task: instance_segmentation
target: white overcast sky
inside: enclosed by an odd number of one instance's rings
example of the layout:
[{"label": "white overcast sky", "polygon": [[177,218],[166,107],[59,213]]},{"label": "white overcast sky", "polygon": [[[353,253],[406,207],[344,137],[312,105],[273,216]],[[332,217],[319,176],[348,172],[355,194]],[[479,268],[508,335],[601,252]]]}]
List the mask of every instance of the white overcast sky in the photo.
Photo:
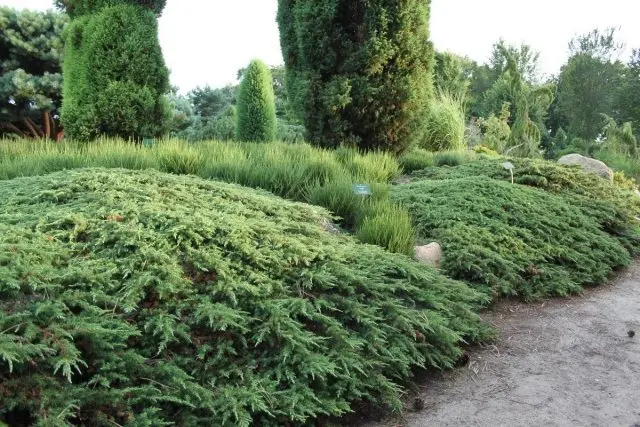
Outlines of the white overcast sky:
[{"label": "white overcast sky", "polygon": [[[516,44],[525,42],[541,52],[542,71],[547,74],[555,74],[566,60],[568,42],[575,34],[587,32],[594,28],[621,27],[620,38],[627,46],[629,52],[632,47],[640,48],[640,0],[609,0],[605,2],[592,0],[538,0],[534,2],[519,0],[432,0],[431,27],[432,39],[439,50],[447,50],[470,57],[478,61],[485,61],[489,56],[492,43],[502,37],[508,42]],[[169,0],[160,22],[160,38],[166,61],[171,71],[171,82],[185,92],[197,86],[210,85],[216,87],[235,82],[237,70],[254,58],[259,58],[272,65],[282,63],[277,26],[275,22],[277,0]],[[0,4],[19,8],[48,9],[53,7],[53,0],[0,0]]]}]

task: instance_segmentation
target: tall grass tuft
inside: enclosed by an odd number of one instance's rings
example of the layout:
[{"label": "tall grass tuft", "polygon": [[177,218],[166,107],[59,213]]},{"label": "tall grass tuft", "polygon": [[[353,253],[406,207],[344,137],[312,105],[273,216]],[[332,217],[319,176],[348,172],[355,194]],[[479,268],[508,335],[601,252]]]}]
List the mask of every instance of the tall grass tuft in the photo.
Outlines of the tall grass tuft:
[{"label": "tall grass tuft", "polygon": [[425,135],[419,147],[435,152],[440,151],[461,150],[465,148],[465,139],[464,141],[466,127],[464,113],[461,102],[455,99],[453,96],[441,93],[439,97],[431,101],[428,113],[425,118],[426,126]]},{"label": "tall grass tuft", "polygon": [[159,163],[160,169],[164,172],[181,175],[201,175],[206,163],[206,159],[202,150],[196,148],[190,144],[179,140],[169,140],[159,144],[157,150],[157,156]]},{"label": "tall grass tuft", "polygon": [[365,204],[363,216],[359,223],[356,234],[357,238],[362,242],[385,247],[392,252],[401,253],[412,257],[414,249],[415,237],[415,231],[412,224],[412,220],[407,210],[391,202],[387,199],[383,199]]},{"label": "tall grass tuft", "polygon": [[403,154],[399,157],[398,161],[404,173],[409,174],[416,171],[425,169],[435,165],[435,153],[430,152],[423,149],[416,148]]},{"label": "tall grass tuft", "polygon": [[434,160],[436,166],[457,166],[465,164],[470,162],[476,158],[473,152],[465,151],[445,151],[447,152],[436,153]]},{"label": "tall grass tuft", "polygon": [[324,185],[317,183],[308,187],[306,201],[311,204],[324,207],[342,219],[342,222],[346,227],[351,228],[355,226],[359,211],[361,210],[363,201],[362,197],[354,193],[353,188],[353,181],[345,178],[329,182]]}]

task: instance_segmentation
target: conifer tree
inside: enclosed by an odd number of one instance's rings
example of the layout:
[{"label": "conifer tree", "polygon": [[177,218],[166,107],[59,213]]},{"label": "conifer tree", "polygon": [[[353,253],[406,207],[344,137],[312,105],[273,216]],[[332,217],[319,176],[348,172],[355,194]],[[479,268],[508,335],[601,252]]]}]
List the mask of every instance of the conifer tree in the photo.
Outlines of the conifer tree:
[{"label": "conifer tree", "polygon": [[371,0],[279,0],[278,20],[282,50],[287,71],[287,89],[294,110],[298,111],[306,126],[308,139],[317,145],[332,147],[345,143],[359,146],[364,149],[386,149],[399,152],[417,141],[423,136],[424,128],[423,118],[433,95],[433,48],[429,41],[429,20],[430,0]]},{"label": "conifer tree", "polygon": [[61,101],[62,76],[61,61],[63,47],[62,32],[68,20],[64,14],[52,11],[42,12],[27,10],[17,10],[6,7],[0,7],[0,134],[12,134],[24,137],[45,138],[55,136],[57,125],[56,119]]},{"label": "conifer tree", "polygon": [[272,76],[267,66],[261,60],[254,60],[250,64],[243,76],[238,93],[237,106],[237,129],[236,136],[238,140],[249,142],[269,142],[274,140],[276,135],[276,110]]},{"label": "conifer tree", "polygon": [[64,8],[72,19],[66,39],[65,50],[62,119],[67,136],[75,139],[86,140],[102,135],[137,139],[146,136],[161,135],[166,117],[163,95],[168,92],[168,71],[165,65],[158,39],[157,16],[162,10],[166,0],[59,0],[58,5]]}]

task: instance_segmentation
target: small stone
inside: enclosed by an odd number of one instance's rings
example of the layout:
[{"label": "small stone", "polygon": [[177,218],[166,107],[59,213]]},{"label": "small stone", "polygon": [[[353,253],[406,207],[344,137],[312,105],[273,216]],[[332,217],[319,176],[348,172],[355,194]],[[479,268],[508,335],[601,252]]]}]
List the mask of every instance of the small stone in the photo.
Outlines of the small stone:
[{"label": "small stone", "polygon": [[628,337],[630,338],[634,338],[635,336],[635,331],[633,330],[629,330],[628,333]]},{"label": "small stone", "polygon": [[415,259],[435,268],[440,268],[440,265],[442,257],[442,249],[440,244],[434,242],[428,245],[415,247]]}]

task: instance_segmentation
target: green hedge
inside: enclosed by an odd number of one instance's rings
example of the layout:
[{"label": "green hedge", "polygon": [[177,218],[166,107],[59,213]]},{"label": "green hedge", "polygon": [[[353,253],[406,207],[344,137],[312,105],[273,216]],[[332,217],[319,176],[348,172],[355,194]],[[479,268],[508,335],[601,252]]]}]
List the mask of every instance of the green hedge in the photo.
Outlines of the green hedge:
[{"label": "green hedge", "polygon": [[78,140],[91,140],[101,135],[140,139],[163,134],[166,114],[163,96],[169,89],[168,74],[158,39],[157,15],[164,5],[163,1],[86,0],[64,1],[65,9],[73,18],[66,32],[65,54],[63,67],[64,81],[63,91],[62,120],[66,137]]},{"label": "green hedge", "polygon": [[463,339],[481,339],[487,331],[474,311],[486,299],[460,282],[454,282],[413,261],[323,230],[328,212],[241,187],[151,171],[86,169],[0,182],[0,379],[2,398],[0,421],[49,425],[82,423],[86,425],[302,425],[320,416],[345,414],[357,400],[399,407],[400,382],[411,377],[412,367],[449,367],[457,361]]}]

